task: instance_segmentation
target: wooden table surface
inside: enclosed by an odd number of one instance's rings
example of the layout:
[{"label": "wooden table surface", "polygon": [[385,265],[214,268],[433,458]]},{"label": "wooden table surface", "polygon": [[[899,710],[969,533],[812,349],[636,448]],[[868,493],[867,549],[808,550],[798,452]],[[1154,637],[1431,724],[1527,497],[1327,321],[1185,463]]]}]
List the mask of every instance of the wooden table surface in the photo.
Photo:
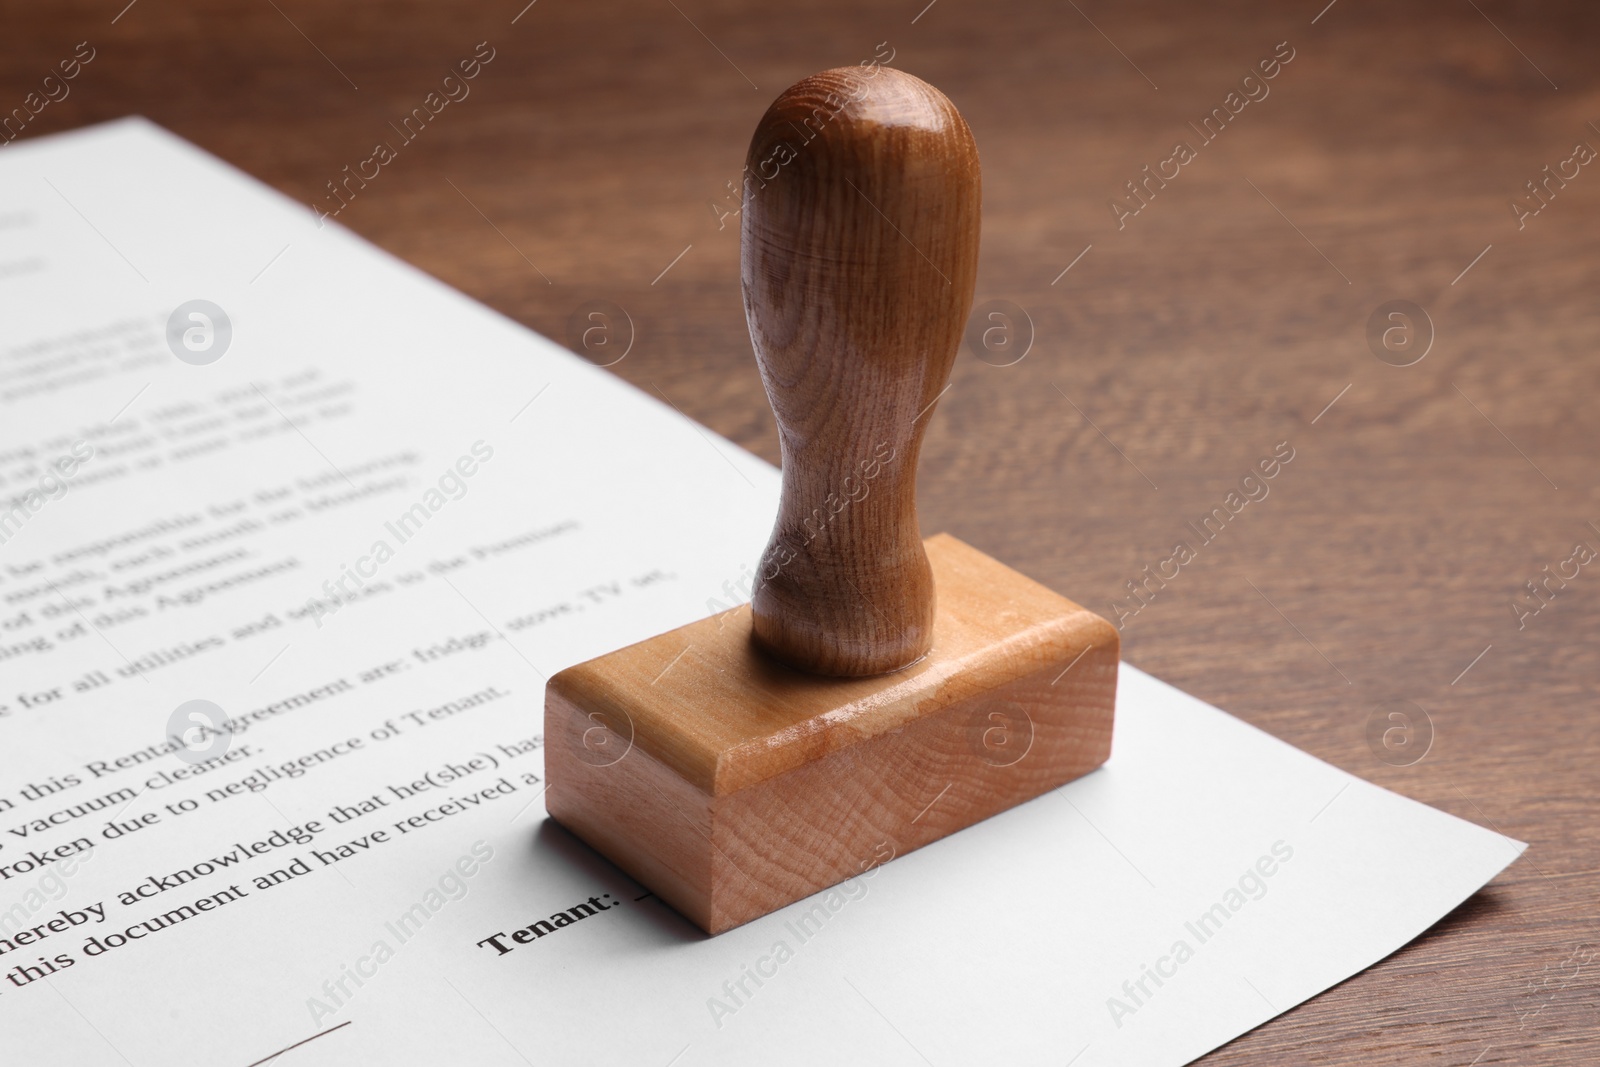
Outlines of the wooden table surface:
[{"label": "wooden table surface", "polygon": [[[320,4],[304,0],[169,0],[5,1],[0,7],[0,101],[9,109],[85,39],[96,56],[27,136],[140,112],[308,204],[353,166],[484,40],[494,51],[478,78],[341,211],[340,222],[497,309],[558,340],[585,301],[610,301],[632,320],[633,347],[611,370],[771,461],[778,450],[741,315],[736,218],[717,218],[758,117],[779,90],[813,71],[883,57],[945,89],[975,130],[985,169],[985,223],[977,299],[985,311],[1015,306],[1011,345],[963,352],[929,433],[920,478],[924,531],[948,531],[1095,609],[1122,618],[1127,660],[1342,768],[1533,844],[1526,856],[1414,945],[1207,1057],[1206,1064],[1593,1064],[1600,1053],[1600,814],[1594,696],[1600,677],[1600,568],[1580,563],[1600,547],[1596,396],[1600,383],[1600,166],[1583,164],[1600,146],[1600,6],[1475,0],[1255,3],[1034,3],[679,0]],[[1283,441],[1295,458],[1146,604],[1124,586],[1157,565]],[[1401,703],[1415,722],[1409,748],[1368,744],[1368,721]],[[1134,215],[1109,206],[1146,167],[1172,176]],[[1240,79],[1275,52],[1293,56],[1265,84]],[[1229,124],[1208,144],[1191,126],[1221,107]],[[1404,319],[1369,318],[1396,299],[1421,306]],[[1195,151],[1187,164],[1164,164],[1181,140]],[[1524,584],[1559,573],[1540,600]]]}]

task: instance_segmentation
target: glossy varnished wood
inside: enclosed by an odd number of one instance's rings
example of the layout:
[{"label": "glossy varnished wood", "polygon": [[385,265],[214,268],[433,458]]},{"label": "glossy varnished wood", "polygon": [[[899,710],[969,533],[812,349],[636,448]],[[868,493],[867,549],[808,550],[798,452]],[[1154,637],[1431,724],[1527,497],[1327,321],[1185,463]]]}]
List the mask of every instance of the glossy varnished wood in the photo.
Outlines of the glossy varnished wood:
[{"label": "glossy varnished wood", "polygon": [[[327,5],[277,0],[305,38],[269,4],[142,0],[111,24],[121,4],[4,2],[0,8],[0,90],[9,109],[87,38],[98,55],[28,136],[140,111],[308,204],[482,39],[499,50],[471,91],[339,216],[342,224],[558,340],[582,302],[606,299],[629,313],[636,343],[611,371],[776,463],[778,440],[752,356],[739,293],[737,188],[751,130],[779,89],[814,71],[883,57],[943,88],[981,134],[986,196],[977,308],[1008,299],[1031,317],[1035,338],[1027,357],[961,355],[924,444],[918,499],[925,528],[948,531],[1099,612],[1282,439],[1298,453],[1270,490],[1125,626],[1130,661],[1347,770],[1533,843],[1528,855],[1434,930],[1390,959],[1205,1058],[1211,1065],[1524,1064],[1589,1067],[1599,1035],[1600,977],[1565,962],[1596,937],[1600,831],[1594,703],[1600,684],[1600,586],[1587,571],[1519,631],[1511,597],[1600,522],[1593,399],[1600,391],[1600,309],[1593,300],[1600,173],[1587,168],[1519,231],[1509,200],[1600,120],[1599,11],[1591,2],[1249,3],[954,3],[851,2],[682,4],[735,69],[669,4],[632,2],[521,5]],[[1119,231],[1106,203],[1283,40],[1297,51],[1270,91]],[[1439,332],[1433,351],[1409,369],[1379,364],[1363,339],[1369,314],[1390,298],[1425,304]],[[1428,710],[1436,731],[1429,755],[1410,768],[1381,763],[1364,739],[1371,708],[1398,693]],[[361,87],[354,91],[306,40],[307,36]]]},{"label": "glossy varnished wood", "polygon": [[1071,781],[1102,764],[1110,753],[1120,642],[1110,623],[945,534],[921,543],[914,497],[916,464],[928,416],[944,391],[972,296],[979,238],[979,166],[971,133],[947,97],[912,75],[876,65],[826,70],[790,86],[768,109],[752,138],[743,182],[741,272],[751,339],[780,432],[784,480],[774,532],[758,566],[751,603],[563,670],[546,687],[548,812],[709,933],[717,934],[836,885],[871,864],[934,841]]},{"label": "glossy varnished wood", "polygon": [[949,378],[972,299],[978,261],[981,180],[976,144],[958,111],[938,89],[903,71],[872,65],[832,69],[804,79],[781,94],[760,120],[747,153],[742,196],[741,273],[745,307],[756,357],[777,420],[784,481],[775,527],[758,569],[752,603],[756,638],[769,653],[798,669],[834,676],[866,676],[899,669],[925,655],[932,639],[936,596],[920,538],[915,502],[916,470],[924,434]]}]

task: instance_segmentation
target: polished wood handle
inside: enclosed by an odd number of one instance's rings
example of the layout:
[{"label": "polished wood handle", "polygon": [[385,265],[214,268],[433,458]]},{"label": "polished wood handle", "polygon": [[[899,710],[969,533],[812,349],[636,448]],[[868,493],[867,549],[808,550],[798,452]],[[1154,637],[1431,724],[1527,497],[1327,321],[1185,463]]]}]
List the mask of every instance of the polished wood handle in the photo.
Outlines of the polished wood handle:
[{"label": "polished wood handle", "polygon": [[792,86],[767,109],[750,144],[743,197],[741,272],[746,315],[763,382],[774,410],[780,437],[783,482],[779,514],[756,578],[753,596],[754,638],[767,653],[792,667],[818,674],[859,677],[896,670],[919,660],[931,647],[934,584],[919,532],[914,499],[916,468],[924,431],[948,379],[973,298],[980,226],[980,170],[976,146],[965,122],[944,94],[912,75],[877,66],[824,71]]}]

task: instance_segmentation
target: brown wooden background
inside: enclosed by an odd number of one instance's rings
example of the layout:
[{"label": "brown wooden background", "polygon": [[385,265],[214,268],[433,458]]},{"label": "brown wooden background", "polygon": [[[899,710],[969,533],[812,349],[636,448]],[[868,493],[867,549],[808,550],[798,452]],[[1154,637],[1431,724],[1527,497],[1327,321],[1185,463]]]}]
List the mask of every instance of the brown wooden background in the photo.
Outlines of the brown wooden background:
[{"label": "brown wooden background", "polygon": [[[1588,567],[1520,630],[1511,604],[1523,585],[1585,541],[1599,549],[1600,165],[1588,164],[1519,232],[1510,199],[1582,141],[1600,149],[1600,6],[1448,0],[1261,3],[936,1],[743,3],[733,0],[327,3],[293,0],[3,2],[0,12],[0,105],[11,108],[83,39],[98,49],[64,101],[41,112],[28,136],[139,112],[309,203],[484,39],[497,51],[484,73],[339,218],[358,233],[557,340],[581,301],[609,300],[629,312],[637,342],[614,371],[774,462],[777,444],[750,353],[738,294],[736,226],[720,230],[709,204],[738,173],[753,123],[782,87],[818,69],[868,60],[886,40],[898,66],[940,85],[965,113],[984,155],[986,221],[978,297],[1026,308],[1036,339],[1022,362],[1001,368],[964,353],[929,434],[920,480],[925,531],[947,530],[1102,612],[1280,441],[1293,443],[1294,463],[1124,629],[1128,660],[1345,769],[1533,844],[1530,854],[1425,937],[1382,964],[1211,1055],[1210,1064],[1594,1064],[1600,1044],[1600,962],[1570,962],[1600,942],[1600,733],[1594,726],[1600,567]],[[1296,56],[1230,127],[1119,232],[1106,200],[1180,138],[1282,40]],[[1437,333],[1423,361],[1400,369],[1375,359],[1365,338],[1368,315],[1391,298],[1422,304]],[[1415,701],[1433,722],[1432,751],[1410,768],[1381,763],[1364,738],[1370,711],[1392,698]]]}]

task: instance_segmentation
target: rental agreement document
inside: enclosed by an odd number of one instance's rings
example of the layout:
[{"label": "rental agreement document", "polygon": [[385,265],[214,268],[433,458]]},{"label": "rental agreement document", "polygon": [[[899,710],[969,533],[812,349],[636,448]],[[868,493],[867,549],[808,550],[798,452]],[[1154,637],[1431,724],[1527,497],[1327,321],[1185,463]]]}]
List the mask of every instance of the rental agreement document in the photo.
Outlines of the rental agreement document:
[{"label": "rental agreement document", "polygon": [[1358,780],[1124,665],[1113,760],[1082,780],[894,862],[892,840],[844,885],[716,938],[705,937],[544,816],[541,724],[544,680],[558,669],[728,607],[744,597],[776,506],[777,472],[657,400],[440,284],[148,122],[129,119],[0,151],[0,1043],[6,1063],[90,1065],[549,1064],[1183,1064],[1359,971],[1421,933],[1518,856],[1524,845]]}]

